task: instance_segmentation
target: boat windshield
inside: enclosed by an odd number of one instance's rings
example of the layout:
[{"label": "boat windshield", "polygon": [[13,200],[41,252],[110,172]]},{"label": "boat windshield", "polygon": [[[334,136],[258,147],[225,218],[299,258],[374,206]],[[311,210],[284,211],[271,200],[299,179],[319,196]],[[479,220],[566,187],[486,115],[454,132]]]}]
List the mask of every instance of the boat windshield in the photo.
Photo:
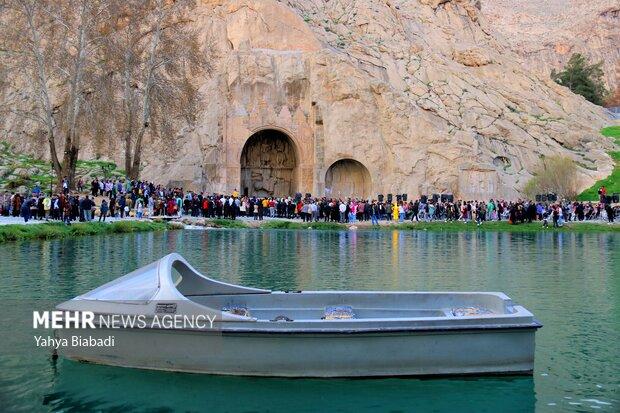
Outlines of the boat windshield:
[{"label": "boat windshield", "polygon": [[105,284],[100,287],[78,297],[79,299],[109,301],[148,301],[156,294],[159,289],[159,283],[157,267],[157,262]]}]

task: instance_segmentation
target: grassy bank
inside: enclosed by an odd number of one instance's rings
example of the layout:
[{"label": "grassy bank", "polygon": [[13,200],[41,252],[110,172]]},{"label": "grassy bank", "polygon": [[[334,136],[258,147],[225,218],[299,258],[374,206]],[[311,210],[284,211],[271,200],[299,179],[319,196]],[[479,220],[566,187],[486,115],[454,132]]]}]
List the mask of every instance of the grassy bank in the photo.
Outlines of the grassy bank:
[{"label": "grassy bank", "polygon": [[50,223],[26,225],[17,224],[0,226],[0,243],[4,242],[24,240],[49,239],[54,239],[72,237],[87,235],[103,235],[121,233],[143,232],[152,231],[161,231],[169,229],[174,229],[175,227],[165,223],[160,223],[141,221],[120,221],[122,222],[106,223],[91,222],[89,223],[77,223],[70,225],[66,225],[62,223]]},{"label": "grassy bank", "polygon": [[[178,222],[122,221],[111,223],[76,223],[68,226],[62,223],[47,223],[27,225],[17,224],[0,226],[0,243],[24,240],[34,240],[57,239],[87,235],[102,235],[182,229],[183,225]],[[376,226],[362,224],[356,227],[358,231],[425,231],[448,232],[516,232],[523,233],[546,232],[568,232],[587,233],[620,232],[620,225],[608,225],[604,223],[569,223],[560,228],[543,228],[540,222],[528,224],[511,225],[506,222],[486,222],[479,226],[472,222],[468,223],[458,222],[423,222],[417,223],[407,222]],[[233,229],[268,229],[303,230],[349,230],[350,226],[338,223],[325,222],[309,223],[276,220],[263,222],[258,225],[250,225],[246,222],[239,220],[214,219],[204,221],[205,227]]]},{"label": "grassy bank", "polygon": [[319,222],[305,223],[301,222],[281,221],[269,221],[259,226],[259,228],[264,229],[284,229],[301,230],[305,229],[324,230],[346,230],[347,226],[342,224],[330,222]]},{"label": "grassy bank", "polygon": [[[512,225],[505,221],[499,222],[485,222],[481,226],[477,226],[475,222],[466,223],[462,222],[421,222],[417,223],[411,222],[388,224],[389,225],[371,226],[365,224],[355,225],[358,231],[378,230],[427,231],[448,231],[452,232],[475,231],[502,232],[620,232],[620,226],[603,223],[569,223],[560,228],[543,228],[541,222],[537,222],[529,224],[524,224]],[[349,226],[343,224],[327,222],[309,223],[285,221],[269,221],[257,227],[263,229],[278,229],[301,230],[311,229],[316,230],[348,230]]]},{"label": "grassy bank", "polygon": [[[366,223],[353,224],[358,231],[386,230],[419,231],[441,231],[458,232],[477,231],[500,232],[620,232],[620,225],[608,225],[602,222],[598,223],[585,222],[579,223],[566,223],[560,228],[543,228],[541,222],[536,222],[529,224],[512,225],[505,221],[484,222],[481,226],[477,226],[475,222],[449,222],[438,221],[434,222],[410,222],[385,224],[378,226],[371,226]],[[183,223],[215,228],[240,229],[263,229],[268,230],[272,229],[291,230],[330,230],[334,231],[349,230],[352,225],[330,222],[318,222],[306,223],[298,221],[279,220],[251,221],[220,219],[208,219],[203,222],[199,220],[194,223],[187,221]]]},{"label": "grassy bank", "polygon": [[541,222],[537,222],[513,225],[503,221],[501,222],[485,222],[479,226],[474,222],[465,223],[463,222],[448,222],[410,223],[395,224],[379,227],[380,230],[407,230],[440,231],[453,232],[474,231],[497,232],[518,232],[522,233],[541,232],[577,232],[581,233],[592,232],[620,232],[620,226],[616,225],[608,225],[605,223],[565,223],[563,227],[557,228],[553,228],[551,225],[547,228],[543,228]]},{"label": "grassy bank", "polygon": [[239,229],[248,228],[248,225],[244,222],[240,220],[218,219],[212,219],[210,220],[206,220],[207,225],[205,225],[209,227],[220,228],[224,228]]},{"label": "grassy bank", "polygon": [[[597,181],[594,185],[583,192],[578,197],[579,200],[584,201],[592,200],[593,201],[598,201],[598,190],[601,186],[605,186],[609,195],[616,193],[620,193],[620,151],[613,151],[608,153],[615,160],[615,166],[611,175],[604,179]],[[601,133],[605,136],[613,139],[616,145],[620,146],[620,126],[613,126],[602,129]]]}]

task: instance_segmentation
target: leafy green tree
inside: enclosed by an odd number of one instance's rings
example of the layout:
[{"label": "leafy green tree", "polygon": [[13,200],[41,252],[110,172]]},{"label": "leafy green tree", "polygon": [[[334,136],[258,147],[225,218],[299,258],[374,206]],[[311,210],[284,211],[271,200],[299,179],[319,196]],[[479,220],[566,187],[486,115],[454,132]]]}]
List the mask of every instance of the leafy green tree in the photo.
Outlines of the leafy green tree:
[{"label": "leafy green tree", "polygon": [[581,95],[591,102],[597,105],[603,105],[604,101],[609,93],[605,86],[604,77],[604,73],[602,69],[603,62],[592,64],[582,55],[576,52],[570,59],[562,71],[558,72],[554,69],[551,74],[551,78],[559,84],[567,87],[575,93]]}]

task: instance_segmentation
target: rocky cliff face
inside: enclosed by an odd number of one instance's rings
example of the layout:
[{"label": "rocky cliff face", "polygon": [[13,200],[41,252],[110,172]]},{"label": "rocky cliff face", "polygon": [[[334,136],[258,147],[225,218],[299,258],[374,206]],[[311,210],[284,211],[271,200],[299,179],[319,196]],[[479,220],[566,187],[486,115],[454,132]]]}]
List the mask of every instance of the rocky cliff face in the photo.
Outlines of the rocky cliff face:
[{"label": "rocky cliff face", "polygon": [[609,101],[609,105],[620,106],[620,3],[615,0],[482,0],[482,12],[488,20],[490,29],[507,40],[513,50],[525,59],[527,65],[544,76],[548,76],[552,69],[561,69],[573,53],[580,53],[589,57],[593,62],[603,61],[606,81],[613,95]]},{"label": "rocky cliff face", "polygon": [[[335,173],[330,167],[342,160],[355,160],[365,167],[363,182],[370,176],[369,192],[418,194],[452,192],[465,198],[516,197],[541,157],[557,154],[569,156],[579,162],[583,188],[609,173],[613,165],[605,151],[611,144],[597,132],[608,122],[604,111],[548,79],[530,72],[503,42],[497,40],[484,20],[476,0],[331,0],[260,0],[203,0],[194,15],[203,43],[213,48],[215,71],[195,79],[205,99],[196,128],[180,128],[177,143],[163,155],[158,142],[151,142],[144,158],[143,177],[161,182],[174,181],[206,191],[229,191],[240,186],[242,153],[250,135],[271,128],[291,138],[295,160],[293,184],[299,192],[331,193],[325,179]],[[108,145],[104,152],[112,159],[121,160],[118,145]],[[3,133],[14,141],[18,135],[10,130]],[[86,154],[94,152],[95,142]]]}]

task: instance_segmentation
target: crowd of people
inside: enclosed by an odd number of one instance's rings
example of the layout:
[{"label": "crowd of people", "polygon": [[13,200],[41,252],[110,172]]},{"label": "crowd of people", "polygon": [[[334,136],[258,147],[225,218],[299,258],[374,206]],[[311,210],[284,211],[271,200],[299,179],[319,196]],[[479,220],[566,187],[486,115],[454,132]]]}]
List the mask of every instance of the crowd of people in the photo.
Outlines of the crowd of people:
[{"label": "crowd of people", "polygon": [[506,221],[513,224],[541,221],[544,226],[559,226],[568,221],[582,221],[605,220],[611,223],[620,212],[620,207],[614,206],[602,196],[600,202],[536,202],[528,200],[510,201],[501,200],[476,201],[448,200],[437,197],[429,199],[425,197],[409,201],[398,198],[390,201],[376,200],[304,197],[300,194],[286,197],[259,197],[241,196],[236,189],[230,194],[208,194],[186,191],[181,188],[170,188],[145,181],[133,181],[122,179],[93,179],[86,187],[82,180],[77,182],[77,192],[70,192],[68,181],[64,180],[59,194],[44,194],[38,186],[28,195],[6,192],[0,195],[0,216],[23,217],[26,222],[31,219],[44,220],[57,220],[69,223],[76,221],[105,221],[107,217],[120,218],[133,217],[138,218],[162,216],[184,216],[235,219],[239,217],[248,217],[255,220],[261,220],[265,217],[274,218],[300,219],[305,222],[326,222],[355,223],[361,221],[370,221],[372,225],[378,225],[380,221],[473,221],[480,225],[487,221]]}]

